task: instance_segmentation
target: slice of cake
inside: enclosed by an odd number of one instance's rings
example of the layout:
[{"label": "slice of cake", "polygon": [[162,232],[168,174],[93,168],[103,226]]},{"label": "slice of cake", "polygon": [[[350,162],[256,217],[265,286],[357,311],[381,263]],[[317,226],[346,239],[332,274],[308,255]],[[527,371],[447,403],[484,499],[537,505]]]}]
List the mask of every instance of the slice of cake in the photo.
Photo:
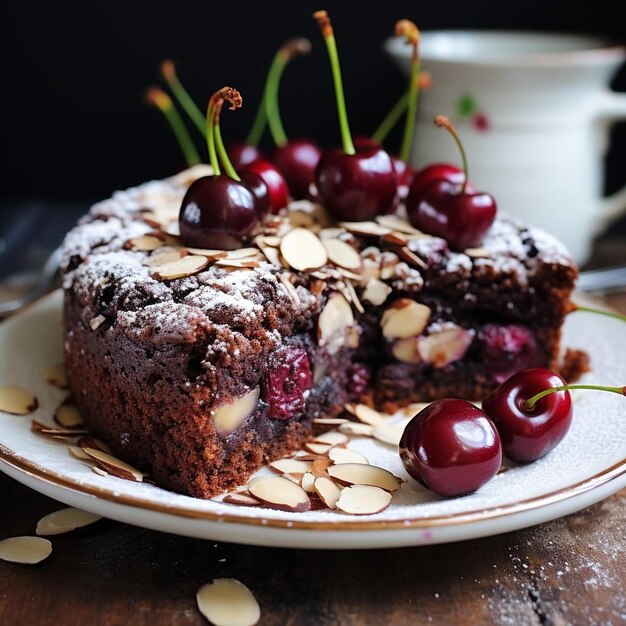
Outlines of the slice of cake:
[{"label": "slice of cake", "polygon": [[201,166],[164,181],[143,184],[95,205],[64,242],[65,352],[69,383],[76,402],[93,431],[107,441],[121,458],[147,469],[159,485],[194,496],[210,497],[241,484],[261,465],[299,447],[310,434],[314,418],[337,416],[348,401],[364,401],[385,409],[446,396],[480,398],[514,371],[534,366],[558,368],[560,330],[578,271],[562,246],[554,238],[500,214],[479,249],[451,252],[445,240],[421,233],[399,216],[383,216],[372,222],[333,224],[319,205],[306,201],[293,202],[285,213],[269,217],[250,247],[232,251],[187,249],[182,245],[177,229],[180,204],[189,183],[208,172]]}]

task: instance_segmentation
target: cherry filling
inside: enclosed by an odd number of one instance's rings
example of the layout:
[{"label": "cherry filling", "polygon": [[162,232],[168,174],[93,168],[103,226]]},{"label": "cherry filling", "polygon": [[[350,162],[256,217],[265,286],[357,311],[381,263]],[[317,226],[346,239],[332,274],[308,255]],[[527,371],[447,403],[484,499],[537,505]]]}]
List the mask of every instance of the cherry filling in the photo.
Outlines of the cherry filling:
[{"label": "cherry filling", "polygon": [[282,347],[273,353],[270,357],[267,371],[263,383],[263,398],[269,406],[268,416],[275,419],[288,419],[303,409],[306,399],[306,392],[312,388],[312,376],[308,357],[304,348]]},{"label": "cherry filling", "polygon": [[361,363],[356,363],[351,366],[348,372],[348,392],[351,400],[358,400],[367,391],[371,377],[371,371],[367,366]]},{"label": "cherry filling", "polygon": [[504,325],[492,323],[483,326],[480,332],[480,337],[483,343],[483,351],[485,367],[496,383],[502,383],[515,373],[519,371],[544,364],[545,357],[533,332],[525,326],[514,324]]}]

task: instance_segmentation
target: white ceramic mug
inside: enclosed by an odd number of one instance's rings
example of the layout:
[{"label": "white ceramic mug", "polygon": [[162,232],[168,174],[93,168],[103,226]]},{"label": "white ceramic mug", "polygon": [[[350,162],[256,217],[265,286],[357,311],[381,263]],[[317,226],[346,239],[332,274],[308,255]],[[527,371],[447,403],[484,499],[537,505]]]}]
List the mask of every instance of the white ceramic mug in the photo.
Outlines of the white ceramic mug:
[{"label": "white ceramic mug", "polygon": [[[447,114],[455,123],[464,142],[470,163],[470,177],[478,188],[490,192],[502,210],[547,230],[562,240],[579,263],[588,257],[593,237],[613,218],[626,209],[626,188],[608,198],[602,198],[602,158],[607,149],[608,131],[612,122],[626,118],[626,95],[609,90],[610,80],[626,57],[626,49],[595,37],[530,33],[481,31],[440,31],[422,33],[420,48],[422,67],[432,74],[432,87],[420,94],[420,109],[412,161],[418,167],[438,161],[460,162],[453,142],[445,131],[434,127],[432,120],[436,114]],[[407,73],[410,67],[410,49],[401,38],[387,40],[386,49]]]}]

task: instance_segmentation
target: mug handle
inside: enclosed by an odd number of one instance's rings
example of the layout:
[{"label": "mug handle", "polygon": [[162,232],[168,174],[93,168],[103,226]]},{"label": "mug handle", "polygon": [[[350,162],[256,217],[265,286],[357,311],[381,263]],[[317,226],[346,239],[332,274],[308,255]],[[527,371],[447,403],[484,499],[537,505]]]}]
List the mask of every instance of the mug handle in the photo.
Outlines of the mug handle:
[{"label": "mug handle", "polygon": [[[626,93],[615,92],[608,89],[601,96],[596,109],[596,116],[598,120],[608,126],[615,121],[622,120],[626,120]],[[626,212],[626,184],[624,187],[610,196],[599,199],[599,204],[601,212],[597,226],[597,230],[601,231],[607,226],[609,222]]]}]

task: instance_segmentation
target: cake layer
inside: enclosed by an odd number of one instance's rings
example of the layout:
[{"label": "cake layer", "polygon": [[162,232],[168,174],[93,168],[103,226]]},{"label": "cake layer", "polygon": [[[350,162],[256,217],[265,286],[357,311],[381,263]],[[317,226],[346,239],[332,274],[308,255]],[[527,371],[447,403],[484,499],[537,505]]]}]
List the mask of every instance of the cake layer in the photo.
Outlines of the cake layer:
[{"label": "cake layer", "polygon": [[[249,249],[228,252],[185,249],[176,233],[178,206],[189,183],[207,170],[190,170],[174,178],[133,188],[97,205],[65,239],[64,260],[66,358],[71,389],[90,426],[124,458],[147,469],[162,486],[205,498],[240,484],[263,463],[299,446],[310,435],[313,418],[338,415],[347,401],[364,400],[386,408],[446,396],[480,398],[513,371],[531,366],[558,366],[560,330],[577,270],[559,243],[542,232],[500,215],[480,249],[453,252],[444,240],[418,232],[399,216],[384,216],[373,222],[333,225],[318,205],[307,201],[293,202],[285,214],[270,217]],[[322,250],[327,262],[307,265]],[[284,245],[287,233],[298,245]]]}]

